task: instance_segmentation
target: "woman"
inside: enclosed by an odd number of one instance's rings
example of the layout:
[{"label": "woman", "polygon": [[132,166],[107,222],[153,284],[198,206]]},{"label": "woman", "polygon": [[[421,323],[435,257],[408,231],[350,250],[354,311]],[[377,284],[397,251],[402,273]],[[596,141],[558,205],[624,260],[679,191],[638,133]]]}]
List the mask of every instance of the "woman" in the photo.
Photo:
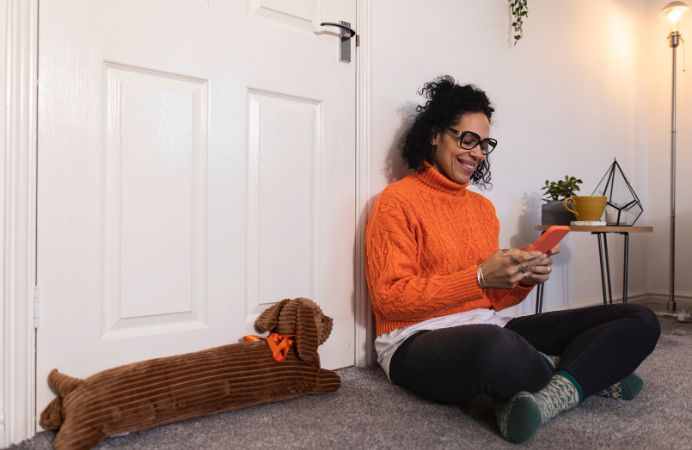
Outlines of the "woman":
[{"label": "woman", "polygon": [[489,136],[493,108],[484,92],[470,85],[460,86],[447,75],[425,85],[421,92],[427,99],[402,142],[402,158],[413,173],[387,187],[374,205],[366,231],[367,278],[377,330],[376,346],[378,361],[392,381],[424,397],[445,403],[462,404],[483,393],[494,399],[497,420],[502,436],[517,444],[529,440],[544,422],[593,394],[632,399],[644,384],[634,371],[655,346],[660,333],[659,321],[649,309],[640,305],[620,304],[546,313],[509,319],[495,313],[523,301],[535,284],[547,281],[552,270],[551,256],[558,252],[558,246],[546,254],[515,249],[498,250],[499,225],[493,205],[485,197],[467,189],[471,182],[485,187],[491,179],[488,157],[498,143]]}]

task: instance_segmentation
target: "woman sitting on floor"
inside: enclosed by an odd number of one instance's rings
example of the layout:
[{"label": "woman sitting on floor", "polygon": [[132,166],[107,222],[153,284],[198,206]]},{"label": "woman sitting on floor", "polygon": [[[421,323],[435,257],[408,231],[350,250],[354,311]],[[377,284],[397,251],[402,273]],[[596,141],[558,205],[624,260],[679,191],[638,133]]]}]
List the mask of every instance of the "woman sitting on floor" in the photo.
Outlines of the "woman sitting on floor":
[{"label": "woman sitting on floor", "polygon": [[413,173],[385,188],[374,206],[366,231],[367,280],[376,322],[378,362],[392,381],[416,393],[442,403],[463,404],[483,393],[494,399],[497,422],[504,438],[519,443],[529,440],[544,422],[593,394],[632,399],[644,384],[634,371],[654,349],[660,333],[659,321],[649,308],[633,304],[606,305],[513,318],[500,317],[496,312],[522,302],[535,284],[547,281],[551,272],[551,256],[559,252],[558,246],[546,254],[515,249],[499,250],[499,225],[493,205],[485,197],[468,189],[470,182],[485,187],[490,181],[489,155],[498,143],[490,137],[490,122],[494,110],[484,92],[471,85],[457,85],[449,75],[424,85],[421,93],[427,98],[402,142],[402,158]]}]

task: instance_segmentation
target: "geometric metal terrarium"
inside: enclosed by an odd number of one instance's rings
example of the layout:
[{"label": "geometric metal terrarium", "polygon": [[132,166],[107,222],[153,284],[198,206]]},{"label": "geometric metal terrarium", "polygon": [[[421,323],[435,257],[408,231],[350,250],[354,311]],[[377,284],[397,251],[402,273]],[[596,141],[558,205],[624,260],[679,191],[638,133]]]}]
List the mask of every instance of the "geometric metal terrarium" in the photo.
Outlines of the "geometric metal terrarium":
[{"label": "geometric metal terrarium", "polygon": [[606,212],[606,221],[608,225],[622,225],[629,226],[633,225],[642,213],[643,209],[640,201],[616,160],[615,160],[597,186],[592,195],[603,195],[607,197]]}]

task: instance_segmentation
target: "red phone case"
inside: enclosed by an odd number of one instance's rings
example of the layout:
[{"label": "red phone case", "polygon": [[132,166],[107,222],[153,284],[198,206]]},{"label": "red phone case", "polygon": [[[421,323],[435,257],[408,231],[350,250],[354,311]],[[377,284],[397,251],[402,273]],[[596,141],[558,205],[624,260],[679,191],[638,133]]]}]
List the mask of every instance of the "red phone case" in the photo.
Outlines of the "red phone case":
[{"label": "red phone case", "polygon": [[565,237],[570,230],[569,226],[564,226],[556,225],[548,228],[543,235],[539,237],[529,249],[529,251],[540,251],[544,253],[547,253]]}]

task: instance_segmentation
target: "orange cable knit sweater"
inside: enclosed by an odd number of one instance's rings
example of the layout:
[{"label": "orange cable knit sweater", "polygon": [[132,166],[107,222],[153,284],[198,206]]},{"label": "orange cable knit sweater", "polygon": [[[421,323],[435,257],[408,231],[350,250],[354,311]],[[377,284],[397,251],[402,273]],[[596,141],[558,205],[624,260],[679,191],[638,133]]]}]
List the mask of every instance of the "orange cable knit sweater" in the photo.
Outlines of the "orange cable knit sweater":
[{"label": "orange cable knit sweater", "polygon": [[521,302],[532,288],[519,286],[511,290],[489,289],[484,293],[477,284],[476,274],[477,266],[499,248],[499,225],[493,205],[485,197],[466,189],[469,183],[461,185],[448,179],[434,168],[426,164],[426,171],[411,174],[387,187],[382,193],[373,208],[366,230],[366,276],[376,322],[376,331],[378,335],[432,318],[479,308],[503,309]]}]

